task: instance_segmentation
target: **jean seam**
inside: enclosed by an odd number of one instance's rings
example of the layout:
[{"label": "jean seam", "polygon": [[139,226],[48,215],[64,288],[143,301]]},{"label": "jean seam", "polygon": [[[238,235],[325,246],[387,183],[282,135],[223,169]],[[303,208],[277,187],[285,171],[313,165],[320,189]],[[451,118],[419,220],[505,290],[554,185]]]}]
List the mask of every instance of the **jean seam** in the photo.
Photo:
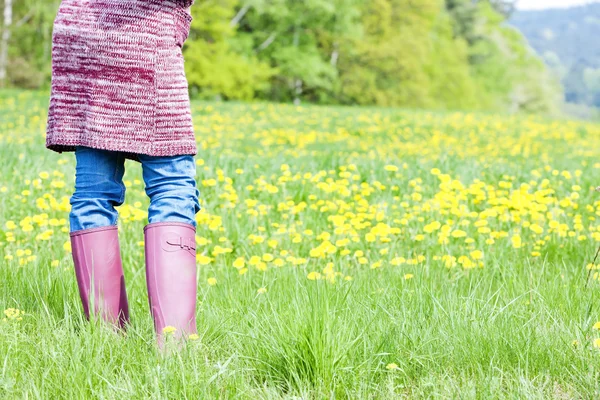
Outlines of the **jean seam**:
[{"label": "jean seam", "polygon": [[[125,185],[122,178],[117,180],[117,175],[119,174],[119,170],[122,166],[124,170],[124,166],[124,161],[122,153],[118,153],[116,157],[116,162],[115,171],[113,176],[113,180],[118,183],[121,187],[121,195],[119,199],[119,203],[122,204],[124,203],[125,199],[126,186]],[[118,224],[119,218],[118,210],[116,213],[115,220],[113,223],[114,225]],[[123,170],[123,176],[124,172]]]}]

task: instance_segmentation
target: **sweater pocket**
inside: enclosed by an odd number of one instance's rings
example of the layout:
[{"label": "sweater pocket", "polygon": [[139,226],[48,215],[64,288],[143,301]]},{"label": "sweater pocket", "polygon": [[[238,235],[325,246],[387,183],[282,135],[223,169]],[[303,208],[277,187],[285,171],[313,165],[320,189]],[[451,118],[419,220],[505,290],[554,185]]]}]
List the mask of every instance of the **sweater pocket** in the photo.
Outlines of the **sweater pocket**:
[{"label": "sweater pocket", "polygon": [[174,34],[174,39],[176,45],[182,48],[185,42],[189,35],[191,24],[193,18],[188,9],[179,7],[174,7],[173,10]]}]

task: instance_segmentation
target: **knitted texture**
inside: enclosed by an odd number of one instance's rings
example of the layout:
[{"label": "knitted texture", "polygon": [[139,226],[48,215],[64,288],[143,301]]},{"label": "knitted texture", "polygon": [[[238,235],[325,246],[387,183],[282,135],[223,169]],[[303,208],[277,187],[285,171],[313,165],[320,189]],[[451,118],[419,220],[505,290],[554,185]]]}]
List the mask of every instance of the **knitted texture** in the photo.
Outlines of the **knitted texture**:
[{"label": "knitted texture", "polygon": [[62,0],[55,18],[52,36],[52,76],[46,135],[46,147],[57,152],[74,151],[77,145],[106,150],[121,151],[129,158],[137,160],[136,154],[163,156],[197,154],[197,147],[194,134],[182,47],[188,36],[192,19],[189,9],[194,0]]}]

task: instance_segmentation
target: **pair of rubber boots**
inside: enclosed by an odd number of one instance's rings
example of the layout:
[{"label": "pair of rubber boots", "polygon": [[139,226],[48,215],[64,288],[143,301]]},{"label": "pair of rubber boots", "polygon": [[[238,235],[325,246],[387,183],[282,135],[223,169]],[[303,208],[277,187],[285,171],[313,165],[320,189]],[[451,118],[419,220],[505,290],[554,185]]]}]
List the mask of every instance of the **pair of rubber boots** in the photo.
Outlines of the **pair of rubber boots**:
[{"label": "pair of rubber boots", "polygon": [[[188,335],[197,334],[195,313],[197,296],[195,227],[188,223],[149,223],[144,229],[144,236],[146,271],[146,281],[150,308],[159,347],[163,348],[165,335],[171,335],[177,339],[185,339]],[[117,226],[112,226],[76,231],[70,234],[74,264],[79,291],[86,318],[90,319],[90,308],[94,309],[95,315],[100,315],[106,321],[124,329],[129,322],[129,310],[121,258]]]}]

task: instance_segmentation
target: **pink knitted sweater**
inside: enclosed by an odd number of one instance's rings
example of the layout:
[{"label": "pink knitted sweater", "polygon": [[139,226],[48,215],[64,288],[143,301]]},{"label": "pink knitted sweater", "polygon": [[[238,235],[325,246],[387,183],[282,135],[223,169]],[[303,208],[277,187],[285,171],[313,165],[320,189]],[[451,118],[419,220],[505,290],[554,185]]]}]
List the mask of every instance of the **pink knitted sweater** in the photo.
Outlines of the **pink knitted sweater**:
[{"label": "pink knitted sweater", "polygon": [[189,9],[194,0],[62,0],[54,22],[52,38],[52,81],[47,123],[46,147],[57,152],[74,151],[76,145],[125,152],[128,158],[137,160],[136,154],[159,156],[197,154],[197,148],[194,134],[182,47],[188,36],[192,19]]}]

